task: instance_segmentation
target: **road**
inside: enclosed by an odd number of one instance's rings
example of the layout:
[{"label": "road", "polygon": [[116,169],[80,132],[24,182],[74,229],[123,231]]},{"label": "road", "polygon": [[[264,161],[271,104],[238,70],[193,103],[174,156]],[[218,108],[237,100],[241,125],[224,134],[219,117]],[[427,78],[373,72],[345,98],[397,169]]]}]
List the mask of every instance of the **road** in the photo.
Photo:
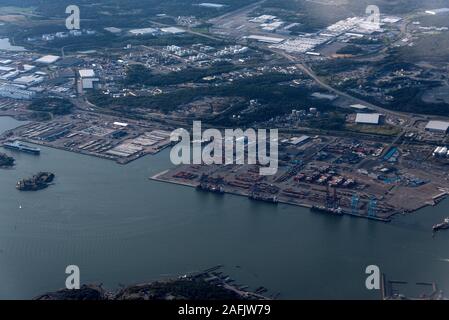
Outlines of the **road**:
[{"label": "road", "polygon": [[352,101],[356,104],[362,104],[380,113],[386,114],[393,115],[404,118],[411,119],[414,115],[406,113],[392,111],[376,105],[361,99],[353,96],[347,93],[337,89],[331,86],[322,80],[319,76],[315,74],[313,70],[304,63],[298,63],[297,58],[290,55],[286,53],[275,50],[272,50],[273,53],[277,53],[285,58],[290,61],[296,63],[296,67],[298,68],[306,74],[311,78],[319,85],[323,88],[337,95],[348,99]]}]

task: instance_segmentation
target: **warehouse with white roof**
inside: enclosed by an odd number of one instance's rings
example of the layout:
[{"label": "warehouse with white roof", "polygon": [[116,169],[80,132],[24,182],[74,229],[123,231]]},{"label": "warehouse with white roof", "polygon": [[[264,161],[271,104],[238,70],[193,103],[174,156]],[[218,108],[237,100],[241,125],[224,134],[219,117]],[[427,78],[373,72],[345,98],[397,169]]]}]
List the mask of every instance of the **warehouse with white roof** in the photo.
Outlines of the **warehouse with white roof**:
[{"label": "warehouse with white roof", "polygon": [[378,113],[357,113],[355,121],[358,124],[371,124],[376,125],[380,124],[382,117],[382,115]]},{"label": "warehouse with white roof", "polygon": [[436,132],[443,133],[447,133],[449,129],[449,122],[443,121],[437,121],[431,120],[433,121],[429,121],[425,128],[426,131]]},{"label": "warehouse with white roof", "polygon": [[60,58],[59,56],[51,55],[47,55],[40,58],[35,61],[36,63],[47,64],[51,64],[59,60]]},{"label": "warehouse with white roof", "polygon": [[81,69],[78,71],[80,79],[79,83],[80,87],[78,89],[79,92],[82,93],[84,89],[94,89],[95,85],[95,83],[99,81],[99,80],[96,76],[95,71],[92,69]]}]

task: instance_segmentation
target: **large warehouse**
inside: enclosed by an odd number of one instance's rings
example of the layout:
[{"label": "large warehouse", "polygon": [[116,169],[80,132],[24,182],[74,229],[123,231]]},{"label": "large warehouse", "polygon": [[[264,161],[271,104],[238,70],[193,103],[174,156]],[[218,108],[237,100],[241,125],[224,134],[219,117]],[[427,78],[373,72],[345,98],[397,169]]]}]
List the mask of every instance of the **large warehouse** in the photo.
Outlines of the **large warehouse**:
[{"label": "large warehouse", "polygon": [[358,124],[371,124],[376,125],[380,124],[382,116],[381,114],[375,113],[357,113],[355,121]]},{"label": "large warehouse", "polygon": [[443,121],[437,121],[431,120],[433,121],[429,121],[425,128],[428,131],[444,133],[447,133],[449,129],[449,122]]}]

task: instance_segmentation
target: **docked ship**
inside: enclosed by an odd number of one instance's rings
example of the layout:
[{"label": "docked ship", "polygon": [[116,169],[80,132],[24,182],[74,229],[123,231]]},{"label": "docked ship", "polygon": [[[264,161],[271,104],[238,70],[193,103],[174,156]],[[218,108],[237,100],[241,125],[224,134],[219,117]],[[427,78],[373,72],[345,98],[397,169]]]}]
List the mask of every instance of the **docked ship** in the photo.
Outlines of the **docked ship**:
[{"label": "docked ship", "polygon": [[213,193],[220,194],[224,194],[224,190],[222,186],[208,184],[202,183],[197,186],[197,190],[210,192]]},{"label": "docked ship", "polygon": [[15,142],[8,142],[3,144],[3,146],[4,148],[18,151],[32,154],[39,155],[40,153],[40,149],[23,144],[22,143],[18,141],[13,141]]},{"label": "docked ship", "polygon": [[434,232],[440,230],[449,229],[449,217],[447,218],[445,218],[443,222],[435,225],[433,226],[433,230]]},{"label": "docked ship", "polygon": [[336,215],[343,215],[344,213],[342,209],[343,208],[337,207],[339,208],[330,208],[323,206],[312,206],[311,210],[314,212],[325,213]]},{"label": "docked ship", "polygon": [[260,201],[277,204],[279,201],[277,197],[275,196],[266,195],[256,194],[252,194],[248,197],[253,200]]}]

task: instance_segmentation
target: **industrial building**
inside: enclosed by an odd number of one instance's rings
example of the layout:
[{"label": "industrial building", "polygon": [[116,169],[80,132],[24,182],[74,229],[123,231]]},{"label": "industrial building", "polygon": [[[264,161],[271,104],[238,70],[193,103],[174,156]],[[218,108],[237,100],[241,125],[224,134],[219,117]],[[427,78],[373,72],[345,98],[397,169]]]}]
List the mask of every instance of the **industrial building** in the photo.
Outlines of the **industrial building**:
[{"label": "industrial building", "polygon": [[154,35],[158,33],[158,30],[154,28],[141,28],[139,29],[133,29],[128,32],[132,34],[133,35],[137,35],[135,36],[142,35]]},{"label": "industrial building", "polygon": [[0,66],[0,72],[10,72],[16,69],[13,69],[15,68],[10,67]]},{"label": "industrial building", "polygon": [[174,27],[167,27],[165,28],[161,28],[161,32],[172,34],[181,34],[186,32],[185,30],[180,28]]},{"label": "industrial building", "polygon": [[259,23],[266,23],[273,22],[277,17],[273,15],[261,15],[261,16],[253,18],[254,19],[249,20],[250,22]]},{"label": "industrial building", "polygon": [[16,78],[13,82],[17,84],[24,85],[28,87],[34,85],[41,83],[44,79],[44,77],[34,74],[32,75],[22,76],[18,78]]},{"label": "industrial building", "polygon": [[289,140],[289,143],[295,145],[299,146],[300,145],[305,144],[303,143],[307,142],[311,139],[310,136],[305,135],[298,137],[294,137]]},{"label": "industrial building", "polygon": [[7,84],[2,84],[4,85],[0,85],[0,96],[3,97],[17,99],[21,99],[28,100],[32,99],[35,95],[35,92],[26,89],[22,87],[17,85]]},{"label": "industrial building", "polygon": [[225,5],[216,3],[211,3],[206,2],[198,4],[198,6],[207,8],[220,9],[225,7]]},{"label": "industrial building", "polygon": [[324,44],[329,41],[330,41],[330,37],[320,36],[301,36],[294,39],[290,39],[286,41],[282,44],[275,47],[276,48],[283,50],[290,53],[303,53],[310,52],[319,46]]},{"label": "industrial building", "polygon": [[255,40],[261,42],[273,44],[278,44],[284,41],[286,39],[282,38],[274,37],[269,37],[257,35],[251,35],[246,38],[250,40]]},{"label": "industrial building", "polygon": [[40,58],[35,61],[37,63],[46,64],[50,64],[54,63],[60,59],[60,57],[59,56],[51,55],[47,55]]},{"label": "industrial building", "polygon": [[106,27],[103,29],[109,32],[114,34],[118,34],[122,32],[122,29],[114,27]]},{"label": "industrial building", "polygon": [[355,121],[355,123],[360,124],[369,124],[376,125],[380,124],[382,116],[381,114],[375,113],[357,113]]},{"label": "industrial building", "polygon": [[365,112],[369,110],[370,109],[366,106],[361,104],[352,104],[354,105],[350,105],[350,108],[360,111],[360,112],[365,111]]},{"label": "industrial building", "polygon": [[94,89],[95,85],[95,83],[99,81],[99,80],[96,76],[94,70],[90,69],[82,69],[78,71],[79,75],[78,89],[81,94],[85,89]]},{"label": "industrial building", "polygon": [[429,121],[425,128],[426,131],[436,132],[443,133],[447,133],[449,129],[449,122],[441,121]]},{"label": "industrial building", "polygon": [[433,156],[436,157],[448,157],[449,155],[449,151],[447,147],[439,146],[433,152]]},{"label": "industrial building", "polygon": [[449,12],[449,8],[439,8],[441,9],[428,10],[424,12],[431,15],[435,15]]}]

